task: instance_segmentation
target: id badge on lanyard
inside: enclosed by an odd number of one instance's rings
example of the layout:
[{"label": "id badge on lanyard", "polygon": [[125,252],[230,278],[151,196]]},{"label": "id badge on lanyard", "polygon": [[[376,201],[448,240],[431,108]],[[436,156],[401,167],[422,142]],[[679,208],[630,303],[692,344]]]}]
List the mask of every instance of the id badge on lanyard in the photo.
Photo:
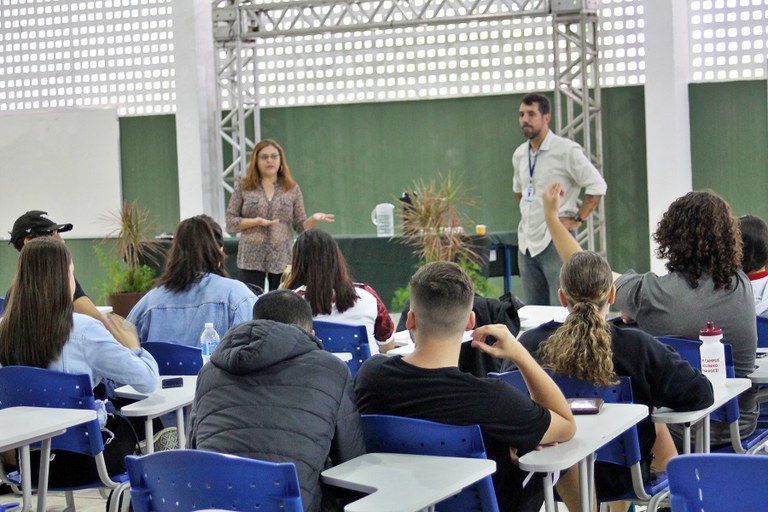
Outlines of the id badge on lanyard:
[{"label": "id badge on lanyard", "polygon": [[526,188],[523,196],[525,201],[529,203],[533,201],[535,194],[535,189],[532,178],[529,182],[529,184]]},{"label": "id badge on lanyard", "polygon": [[528,149],[528,156],[529,176],[530,176],[528,184],[524,192],[523,197],[526,202],[530,203],[533,201],[535,194],[535,189],[533,177],[538,156],[540,151],[537,151],[532,160],[531,157],[531,148],[529,142]]}]

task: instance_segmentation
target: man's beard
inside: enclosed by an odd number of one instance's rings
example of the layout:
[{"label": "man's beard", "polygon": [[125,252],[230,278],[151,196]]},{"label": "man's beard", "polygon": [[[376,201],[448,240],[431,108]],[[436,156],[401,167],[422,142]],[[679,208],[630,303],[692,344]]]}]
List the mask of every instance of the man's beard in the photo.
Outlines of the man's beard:
[{"label": "man's beard", "polygon": [[531,140],[535,138],[540,134],[541,130],[535,130],[531,129],[527,131],[523,128],[523,133],[525,137],[529,140]]}]

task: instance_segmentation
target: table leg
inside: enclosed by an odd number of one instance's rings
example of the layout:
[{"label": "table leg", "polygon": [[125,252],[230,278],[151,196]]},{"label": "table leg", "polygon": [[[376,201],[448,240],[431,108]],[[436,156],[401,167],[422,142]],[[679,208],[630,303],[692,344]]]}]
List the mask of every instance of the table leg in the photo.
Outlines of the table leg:
[{"label": "table leg", "polygon": [[588,483],[589,487],[589,500],[590,506],[596,502],[596,498],[595,495],[596,491],[595,487],[594,466],[596,458],[596,453],[591,453],[587,458]]},{"label": "table leg", "polygon": [[710,453],[710,416],[707,414],[703,420],[703,444],[701,453]]},{"label": "table leg", "polygon": [[176,409],[177,431],[178,437],[179,449],[186,449],[186,441],[185,426],[184,419],[183,408]]},{"label": "table leg", "polygon": [[150,454],[154,452],[153,427],[153,422],[152,418],[147,417],[145,420],[145,425],[146,447],[146,454]]},{"label": "table leg", "polygon": [[51,438],[47,438],[41,442],[41,449],[37,495],[38,493],[37,510],[39,512],[45,512],[46,508],[46,502],[49,473],[49,467],[51,448]]},{"label": "table leg", "polygon": [[690,423],[684,423],[683,440],[683,454],[690,454],[691,446],[691,427]]},{"label": "table leg", "polygon": [[555,505],[552,473],[545,473],[543,483],[544,487],[545,503],[545,512],[557,512]]},{"label": "table leg", "polygon": [[28,512],[31,508],[32,491],[31,490],[32,485],[30,468],[31,464],[30,459],[30,448],[28,444],[20,448],[21,454],[20,469],[22,481],[22,497],[23,501],[22,508],[22,512]]},{"label": "table leg", "polygon": [[695,424],[695,453],[703,453],[703,420]]},{"label": "table leg", "polygon": [[591,506],[590,497],[591,492],[589,485],[588,465],[587,458],[578,461],[579,482],[580,508],[581,512],[591,512]]}]

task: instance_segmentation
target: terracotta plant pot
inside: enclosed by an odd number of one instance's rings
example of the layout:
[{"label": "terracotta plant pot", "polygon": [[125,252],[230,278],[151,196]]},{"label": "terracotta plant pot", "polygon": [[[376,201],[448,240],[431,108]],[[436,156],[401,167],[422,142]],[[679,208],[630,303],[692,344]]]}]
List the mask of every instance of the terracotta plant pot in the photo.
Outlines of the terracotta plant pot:
[{"label": "terracotta plant pot", "polygon": [[129,313],[139,300],[143,297],[144,293],[134,293],[121,293],[111,294],[107,296],[106,304],[113,307],[113,313],[117,314],[123,317],[127,317]]}]

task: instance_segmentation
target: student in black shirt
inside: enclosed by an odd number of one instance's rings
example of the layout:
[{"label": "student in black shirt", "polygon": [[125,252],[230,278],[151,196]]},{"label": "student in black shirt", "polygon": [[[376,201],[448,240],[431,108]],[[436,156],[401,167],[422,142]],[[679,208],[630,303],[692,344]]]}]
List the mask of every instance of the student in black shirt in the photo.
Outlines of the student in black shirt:
[{"label": "student in black shirt", "polygon": [[[459,371],[457,367],[463,332],[474,327],[473,288],[470,278],[456,265],[445,261],[424,265],[411,279],[411,306],[406,323],[415,344],[414,352],[404,357],[376,356],[366,361],[358,372],[355,383],[358,407],[361,413],[399,415],[452,424],[477,424],[481,427],[488,454],[497,464],[494,482],[501,511],[538,511],[543,501],[540,480],[533,479],[523,490],[522,481],[525,475],[514,463],[513,459],[535,449],[537,445],[566,441],[575,434],[575,423],[564,397],[555,384],[504,325],[488,325],[475,330],[472,343],[476,349],[513,362],[521,369],[532,392],[533,400],[497,379],[481,378]],[[492,345],[485,345],[488,335],[498,340]]]}]

